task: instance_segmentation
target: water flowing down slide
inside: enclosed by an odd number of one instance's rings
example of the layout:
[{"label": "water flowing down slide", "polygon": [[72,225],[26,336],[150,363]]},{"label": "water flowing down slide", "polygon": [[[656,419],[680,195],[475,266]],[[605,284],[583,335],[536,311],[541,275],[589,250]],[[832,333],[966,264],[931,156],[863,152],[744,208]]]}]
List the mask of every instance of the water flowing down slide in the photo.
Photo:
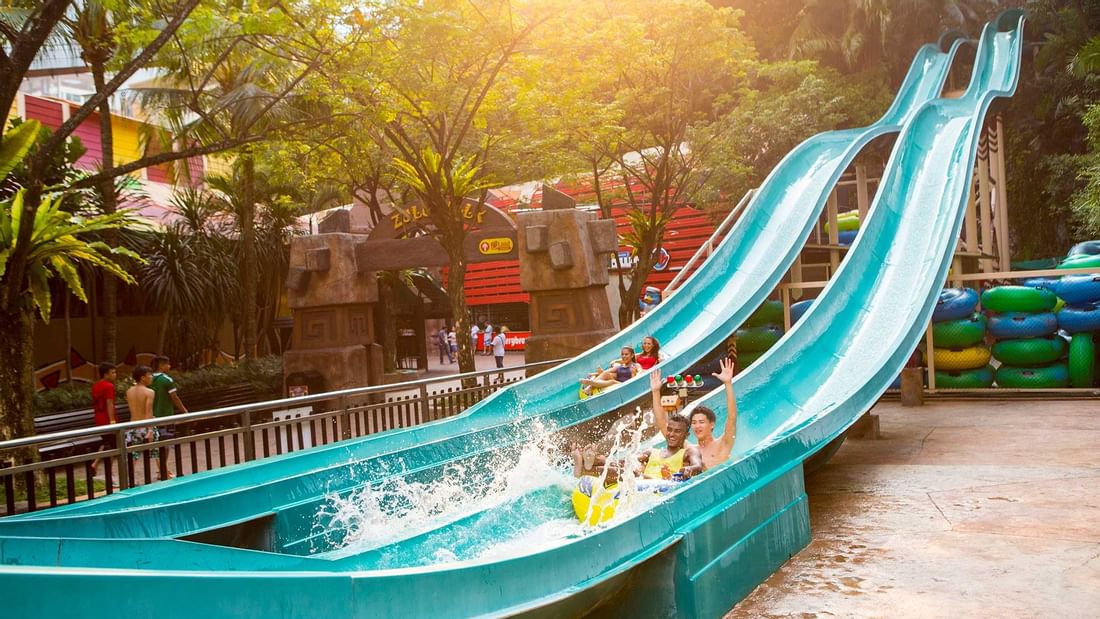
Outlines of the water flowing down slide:
[{"label": "water flowing down slide", "polygon": [[[877,399],[918,343],[946,274],[961,226],[980,131],[990,102],[1013,92],[1018,74],[1023,18],[1012,11],[986,27],[979,46],[971,85],[963,98],[921,105],[899,138],[869,216],[843,265],[810,311],[766,356],[736,379],[740,410],[737,451],[729,462],[607,526],[557,535],[543,531],[561,512],[561,496],[553,484],[529,484],[539,465],[512,469],[524,475],[496,476],[494,449],[504,449],[522,466],[542,445],[524,440],[582,422],[603,411],[566,403],[519,415],[514,408],[531,400],[501,395],[508,408],[497,413],[488,407],[456,419],[445,434],[435,434],[440,423],[215,472],[75,508],[0,520],[0,583],[7,617],[69,615],[74,600],[96,600],[80,606],[81,616],[104,617],[157,609],[158,616],[319,617],[516,615],[570,615],[626,590],[616,610],[658,616],[718,617],[810,539],[801,462],[837,436]],[[413,524],[396,539],[370,540],[370,533],[405,526],[399,521],[374,521],[378,513],[360,512],[367,543],[359,547],[324,538],[313,515],[342,503],[322,498],[358,479],[400,478],[404,491],[377,497],[380,508],[406,514]],[[718,316],[719,299],[701,294],[758,267],[757,262],[726,262],[727,273],[704,269],[668,300],[669,306],[698,279],[696,293],[676,307],[694,317],[700,311],[732,329],[736,316]],[[762,234],[769,218],[748,212],[716,257]],[[697,333],[698,344],[685,344],[674,353],[688,357],[706,352],[716,343]],[[453,479],[464,510],[447,501],[440,478]],[[520,542],[489,553],[512,530],[521,531]],[[763,295],[730,314],[750,312]],[[542,393],[553,405],[557,392],[548,387]],[[481,480],[490,482],[481,494],[471,493]]]},{"label": "water flowing down slide", "polygon": [[[394,431],[295,455],[295,464],[251,475],[216,473],[179,480],[169,487],[141,488],[86,504],[70,504],[33,517],[89,516],[133,507],[144,511],[151,502],[160,505],[234,491],[256,493],[255,483],[278,481],[285,488],[290,477],[311,476],[311,482],[335,489],[349,482],[345,462],[382,457],[403,461],[384,470],[391,471],[435,455],[451,458],[461,456],[471,433],[480,432],[483,445],[498,435],[508,436],[517,420],[565,410],[574,421],[606,413],[649,392],[644,376],[582,402],[578,401],[578,379],[594,368],[618,356],[622,345],[638,345],[644,335],[655,335],[669,357],[661,366],[680,372],[717,347],[759,306],[795,261],[838,179],[862,148],[876,138],[897,132],[923,104],[939,95],[962,39],[959,33],[947,33],[937,45],[928,44],[919,49],[893,103],[879,121],[865,128],[827,132],[810,138],[790,152],[767,177],[725,239],[698,271],[655,309],[612,338],[564,364],[499,391],[458,416],[412,428]],[[449,441],[448,450],[408,452],[424,444],[437,444],[453,436],[463,440]],[[286,490],[273,490],[272,508]],[[196,526],[213,524],[202,519]],[[145,496],[155,490],[155,499]],[[163,531],[172,536],[180,531]]]}]

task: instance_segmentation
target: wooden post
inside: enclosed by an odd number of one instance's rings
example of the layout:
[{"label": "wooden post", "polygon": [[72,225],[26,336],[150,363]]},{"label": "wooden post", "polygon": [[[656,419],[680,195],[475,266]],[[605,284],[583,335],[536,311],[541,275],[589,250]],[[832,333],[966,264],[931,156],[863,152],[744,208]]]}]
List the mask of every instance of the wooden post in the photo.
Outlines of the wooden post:
[{"label": "wooden post", "polygon": [[[980,140],[976,170],[978,182],[978,201],[980,217],[981,232],[980,251],[984,254],[993,255],[992,230],[993,207],[991,203],[992,193],[990,185],[989,164],[989,143],[987,134],[983,132]],[[992,271],[994,267],[991,260],[983,258],[980,262],[982,272]]]},{"label": "wooden post", "polygon": [[858,163],[855,168],[856,174],[857,207],[861,224],[865,222],[869,208],[869,190],[866,166]]},{"label": "wooden post", "polygon": [[998,231],[998,240],[999,270],[1004,271],[1011,271],[1011,257],[1008,220],[1007,189],[1007,182],[1005,160],[1006,141],[1001,114],[997,114],[995,124],[996,129],[993,154],[992,158],[995,163],[996,183],[997,196],[995,201],[997,210],[996,222]]},{"label": "wooden post", "polygon": [[[829,226],[828,240],[830,245],[835,246],[839,244],[838,215],[838,201],[836,188],[830,194],[827,203],[827,214]],[[839,251],[835,248],[830,250],[830,279],[839,266]]]},{"label": "wooden post", "polygon": [[781,287],[780,292],[781,301],[783,305],[783,310],[784,332],[791,330],[791,301],[790,296],[791,288]]},{"label": "wooden post", "polygon": [[[790,272],[790,279],[792,284],[799,284],[804,281],[803,264],[801,252],[799,253],[792,266]],[[800,288],[796,288],[790,292],[790,298],[797,300],[800,300],[804,294],[803,290]]]}]

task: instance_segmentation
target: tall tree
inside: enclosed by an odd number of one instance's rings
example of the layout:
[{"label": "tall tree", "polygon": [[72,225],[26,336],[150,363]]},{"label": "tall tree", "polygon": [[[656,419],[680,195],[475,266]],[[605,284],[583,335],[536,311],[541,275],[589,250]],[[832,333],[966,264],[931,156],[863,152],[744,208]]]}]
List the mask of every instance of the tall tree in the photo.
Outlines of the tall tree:
[{"label": "tall tree", "polygon": [[[86,63],[92,75],[95,92],[100,93],[106,89],[107,64],[114,58],[119,42],[113,14],[102,0],[85,0],[74,6],[75,15],[66,19],[66,25],[73,40],[79,48],[82,60]],[[104,358],[114,363],[117,359],[117,323],[118,301],[117,280],[111,276],[103,279],[103,316]],[[104,97],[98,106],[102,170],[109,172],[115,165],[110,97]],[[105,176],[98,186],[103,212],[109,214],[117,212],[118,200],[113,177]],[[106,230],[105,241],[111,246],[118,245],[118,236],[114,230]]]},{"label": "tall tree", "polygon": [[[563,52],[554,58],[568,57],[570,71],[587,73],[581,93],[561,96],[558,116],[577,138],[572,143],[593,174],[594,189],[606,217],[609,213],[609,199],[619,198],[624,204],[631,227],[622,240],[634,250],[628,279],[620,278],[620,325],[630,324],[638,315],[640,296],[654,267],[668,224],[677,208],[693,203],[713,172],[704,162],[730,128],[717,121],[734,108],[748,90],[750,72],[757,66],[751,42],[737,26],[737,14],[729,9],[717,9],[702,0],[629,1],[597,4],[586,9],[597,30],[577,52]],[[564,71],[550,74],[559,79],[568,79]],[[593,58],[598,60],[585,72],[584,68]],[[587,108],[592,112],[579,114],[575,111]]]},{"label": "tall tree", "polygon": [[[527,75],[517,70],[517,59],[527,53],[537,31],[560,12],[557,2],[512,0],[398,0],[372,3],[359,25],[384,43],[359,46],[349,53],[338,73],[328,74],[332,104],[371,121],[367,135],[381,148],[394,152],[397,178],[427,212],[431,233],[445,247],[449,262],[447,290],[453,318],[459,332],[469,332],[469,319],[463,283],[467,265],[463,247],[469,221],[463,215],[468,197],[484,205],[487,187],[523,178],[530,171],[530,160],[504,158],[522,138],[516,128]],[[474,371],[474,357],[467,338],[460,338],[459,367],[464,372]]]},{"label": "tall tree", "polygon": [[[299,5],[279,2],[268,5],[241,2],[233,12],[222,6],[205,6],[198,24],[189,21],[200,0],[182,0],[167,5],[157,2],[136,2],[131,5],[142,12],[141,31],[134,36],[135,45],[122,58],[116,53],[112,77],[28,155],[21,184],[20,213],[12,218],[32,223],[55,189],[48,182],[57,153],[65,149],[74,131],[141,69],[190,57],[193,51],[178,35],[184,23],[193,23],[200,42],[203,23],[228,14],[255,28],[266,27],[276,33],[250,39],[254,50],[265,50],[280,58],[290,58],[296,66],[296,76],[286,81],[279,100],[288,96],[297,84],[331,54],[330,43],[336,29],[347,18],[327,2],[315,2]],[[0,389],[7,395],[0,399],[0,420],[6,434],[13,428],[30,429],[31,401],[31,318],[23,297],[35,267],[32,256],[34,226],[20,226],[0,275],[0,323],[8,325],[6,344],[0,348]],[[0,103],[6,120],[22,80],[33,62],[56,33],[71,4],[70,0],[44,0],[29,2],[15,1],[15,11],[0,11],[0,31],[5,43],[0,53]],[[266,135],[248,130],[201,141],[187,135],[140,159],[93,173],[68,185],[70,189],[96,187],[105,179],[117,177],[151,166],[223,151],[259,141]],[[210,103],[202,94],[210,74],[224,65],[217,59],[193,83],[193,100]],[[201,119],[223,111],[196,106],[182,113],[196,113]],[[254,118],[257,123],[266,116],[271,107],[263,107]],[[161,54],[169,43],[173,44],[170,54]],[[6,148],[7,134],[0,141],[0,148]]]},{"label": "tall tree", "polygon": [[[32,354],[29,336],[32,332],[34,312],[47,322],[51,316],[51,279],[60,279],[70,292],[86,303],[87,299],[78,266],[92,266],[128,282],[134,280],[116,261],[119,256],[138,257],[127,249],[110,247],[101,242],[87,240],[86,235],[127,225],[131,221],[126,213],[102,215],[68,211],[62,206],[74,196],[67,192],[39,192],[33,218],[26,218],[24,204],[31,192],[21,186],[10,196],[0,200],[0,278],[9,274],[14,256],[23,255],[25,261],[18,302],[21,310],[4,317],[5,329],[9,334],[0,345],[0,353],[6,362],[14,363],[15,367],[4,367],[0,375],[0,388],[6,401],[30,400],[32,393],[29,377],[33,376]],[[30,121],[5,134],[0,149],[0,175],[6,176],[30,154],[39,129],[37,121]],[[33,421],[19,410],[9,406],[0,409],[0,440],[7,440],[33,433]],[[25,333],[29,337],[9,337],[12,332],[21,335]]]}]

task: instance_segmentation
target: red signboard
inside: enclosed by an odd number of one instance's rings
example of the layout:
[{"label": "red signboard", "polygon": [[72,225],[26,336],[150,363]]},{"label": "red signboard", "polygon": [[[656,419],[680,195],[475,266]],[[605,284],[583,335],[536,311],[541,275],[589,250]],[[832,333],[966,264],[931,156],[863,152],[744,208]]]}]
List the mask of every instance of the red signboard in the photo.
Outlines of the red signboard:
[{"label": "red signboard", "polygon": [[526,339],[531,335],[530,331],[508,331],[505,335],[505,351],[520,351],[525,350]]}]

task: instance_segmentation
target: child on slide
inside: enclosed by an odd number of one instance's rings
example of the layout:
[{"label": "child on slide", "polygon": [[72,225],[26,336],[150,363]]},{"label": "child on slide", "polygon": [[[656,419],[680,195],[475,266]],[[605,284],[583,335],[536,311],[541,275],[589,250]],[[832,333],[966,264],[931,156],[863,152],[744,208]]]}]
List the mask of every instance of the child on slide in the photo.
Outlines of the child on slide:
[{"label": "child on slide", "polygon": [[629,380],[638,374],[641,369],[635,357],[634,348],[625,345],[621,350],[620,360],[615,361],[608,370],[599,371],[596,375],[581,379],[581,399],[584,399],[605,389]]}]

